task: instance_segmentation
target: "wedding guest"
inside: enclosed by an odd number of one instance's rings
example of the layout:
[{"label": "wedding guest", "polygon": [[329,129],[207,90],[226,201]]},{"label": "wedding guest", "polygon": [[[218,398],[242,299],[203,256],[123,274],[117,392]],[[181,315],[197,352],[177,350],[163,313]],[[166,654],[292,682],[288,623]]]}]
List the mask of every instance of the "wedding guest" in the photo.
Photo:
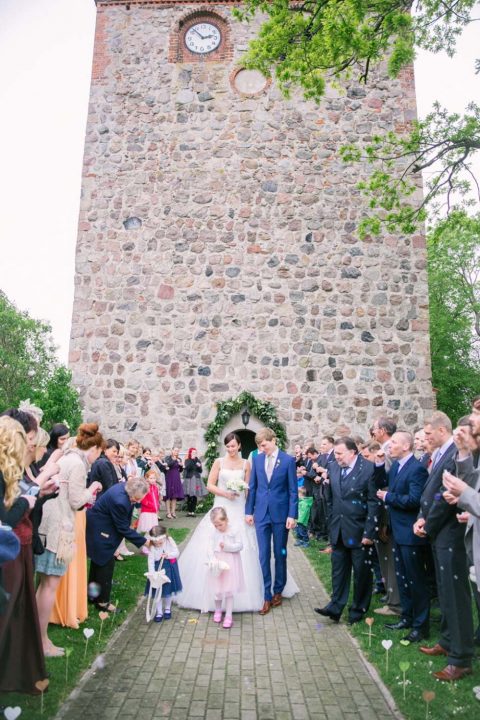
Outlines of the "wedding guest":
[{"label": "wedding guest", "polygon": [[[162,566],[170,582],[163,584],[161,589],[157,590],[156,601],[156,610],[154,622],[158,623],[171,619],[171,613],[172,597],[183,590],[177,560],[179,556],[179,550],[174,540],[169,536],[166,527],[159,525],[155,525],[147,534],[147,538],[151,544],[147,551],[148,555],[148,571],[150,574],[156,572]],[[147,584],[146,593],[148,593],[148,582]]]},{"label": "wedding guest", "polygon": [[236,594],[245,591],[245,583],[240,552],[243,548],[243,543],[239,528],[232,526],[223,507],[214,507],[209,514],[214,529],[211,535],[209,554],[210,559],[223,563],[228,566],[218,573],[214,572],[208,581],[213,587],[215,602],[214,622],[220,623],[222,619],[222,604],[225,608],[223,627],[227,629],[231,628],[233,624],[233,599]]},{"label": "wedding guest", "polygon": [[45,553],[37,556],[35,564],[39,580],[37,591],[37,602],[42,640],[45,653],[52,657],[63,656],[64,650],[53,645],[48,636],[48,625],[61,577],[65,574],[75,552],[75,513],[85,505],[94,503],[96,494],[102,487],[99,482],[92,483],[88,489],[86,485],[87,475],[91,465],[100,455],[104,441],[96,423],[85,423],[79,426],[74,447],[66,451],[58,461],[59,469],[59,496],[45,504],[39,532],[45,536]]},{"label": "wedding guest", "polygon": [[454,431],[454,441],[458,451],[456,459],[456,477],[450,474],[443,477],[443,484],[446,489],[444,497],[449,504],[458,504],[458,508],[464,511],[456,516],[458,521],[465,524],[465,544],[470,572],[470,582],[477,609],[477,615],[479,623],[475,632],[475,643],[480,645],[480,470],[475,461],[475,455],[480,447],[480,413],[476,413],[473,406],[469,421],[469,427],[461,426]]},{"label": "wedding guest", "polygon": [[50,436],[43,428],[39,427],[36,438],[36,448],[34,462],[36,467],[39,469],[45,464],[44,459],[46,457],[48,450],[47,451],[48,444],[50,440]]},{"label": "wedding guest", "polygon": [[414,435],[414,449],[415,455],[419,461],[424,467],[428,468],[430,461],[431,457],[431,453],[427,451],[425,433],[424,429],[420,428]]},{"label": "wedding guest", "polygon": [[363,457],[371,462],[375,462],[377,454],[381,449],[380,444],[376,441],[371,441],[362,448],[361,453]]},{"label": "wedding guest", "polygon": [[394,434],[390,441],[390,453],[393,463],[387,474],[383,465],[379,468],[384,478],[381,484],[385,484],[388,490],[377,490],[377,496],[386,506],[389,514],[394,543],[394,552],[402,612],[400,620],[394,623],[384,625],[387,629],[398,630],[411,630],[404,639],[410,642],[419,642],[429,636],[429,615],[430,605],[423,556],[421,552],[422,545],[428,544],[426,538],[420,538],[413,533],[413,527],[420,508],[420,499],[428,478],[428,470],[413,456],[413,438],[410,433],[402,431]]},{"label": "wedding guest", "polygon": [[166,503],[167,514],[166,515],[167,519],[176,519],[176,508],[177,500],[184,500],[184,493],[181,478],[181,473],[183,470],[183,466],[179,456],[179,447],[174,447],[170,455],[165,458],[165,462],[169,468],[166,475],[166,493],[164,499]]},{"label": "wedding guest", "polygon": [[104,448],[99,458],[92,464],[87,481],[87,488],[94,482],[100,483],[102,489],[97,493],[96,500],[108,489],[118,482],[118,475],[116,469],[116,462],[120,447],[119,443],[113,439],[108,439],[105,444]]},{"label": "wedding guest", "polygon": [[357,447],[352,438],[342,437],[335,441],[335,462],[330,464],[328,469],[329,479],[327,499],[329,506],[331,539],[333,548],[332,557],[332,596],[330,601],[324,608],[315,608],[316,612],[338,623],[348,599],[353,568],[353,597],[349,612],[349,622],[352,624],[361,621],[369,608],[372,591],[372,574],[370,566],[366,562],[369,558],[369,549],[376,536],[377,517],[379,507],[374,478],[374,465],[359,455]]},{"label": "wedding guest", "polygon": [[100,591],[96,598],[91,598],[99,609],[110,612],[119,612],[119,608],[110,603],[111,588],[115,563],[115,553],[122,539],[127,539],[139,548],[147,543],[146,538],[130,528],[134,505],[141,502],[148,491],[149,485],[144,479],[135,477],[130,479],[125,483],[118,483],[105,492],[95,505],[87,511],[87,529],[86,533],[87,549],[87,554],[90,559],[89,586],[93,583],[99,585]]},{"label": "wedding guest", "polygon": [[[374,609],[375,613],[385,616],[401,616],[401,607],[394,556],[393,541],[387,510],[383,506],[380,511],[378,538],[375,543],[383,579],[386,590],[386,600],[384,606]],[[374,421],[372,431],[374,439],[381,445],[381,450],[377,454],[385,468],[386,473],[390,469],[392,462],[389,452],[390,440],[397,429],[395,421],[391,418],[383,416]]]},{"label": "wedding guest", "polygon": [[[86,511],[84,507],[75,512],[75,554],[68,566],[67,571],[61,578],[55,595],[55,599],[49,623],[77,629],[88,617],[87,586],[87,562],[85,536],[86,520]],[[70,437],[62,446],[63,453],[75,447],[76,437]]]},{"label": "wedding guest", "polygon": [[139,443],[135,440],[129,440],[126,446],[127,454],[128,458],[124,468],[127,478],[134,477],[140,477],[142,473],[141,469],[137,462],[136,458],[140,451],[140,447]]},{"label": "wedding guest", "polygon": [[37,430],[35,417],[16,409],[13,413],[22,423],[7,416],[0,417],[0,521],[12,527],[20,545],[20,552],[16,557],[2,565],[2,582],[9,599],[4,612],[0,617],[0,691],[39,694],[34,684],[47,676],[35,598],[32,545],[32,526],[28,515],[37,500],[31,495],[20,495],[19,480],[22,476],[29,433],[32,446]]},{"label": "wedding guest", "polygon": [[453,438],[451,421],[445,413],[437,411],[425,423],[426,440],[430,448],[436,450],[433,454],[429,480],[422,494],[418,519],[414,526],[414,532],[419,537],[427,537],[431,542],[434,558],[439,601],[441,612],[440,640],[431,647],[424,646],[419,649],[428,656],[445,656],[448,664],[440,671],[432,673],[436,679],[444,681],[456,681],[472,673],[471,667],[474,650],[473,641],[473,626],[472,607],[467,557],[464,541],[464,526],[458,523],[455,506],[450,506],[442,496],[444,471],[455,472],[455,459],[456,449]]},{"label": "wedding guest", "polygon": [[[116,459],[115,460],[114,466],[118,482],[126,482],[128,478],[125,469],[125,465],[128,459],[126,447],[121,445]],[[124,538],[122,540],[115,554],[116,559],[123,559],[129,556],[136,554],[128,549]]]},{"label": "wedding guest", "polygon": [[138,533],[148,533],[154,527],[158,525],[158,514],[160,506],[160,500],[157,479],[158,468],[154,467],[148,467],[145,472],[144,479],[148,484],[149,488],[147,493],[142,500],[140,506],[140,512],[137,530]]},{"label": "wedding guest", "polygon": [[319,550],[323,554],[331,554],[328,509],[326,498],[326,485],[328,482],[328,470],[329,464],[335,461],[334,450],[334,445],[335,439],[331,436],[323,436],[320,442],[320,454],[314,467],[317,473],[313,490],[314,498],[314,503],[311,514],[313,521],[317,539],[328,544]]},{"label": "wedding guest", "polygon": [[47,448],[47,452],[43,459],[44,463],[51,459],[55,461],[62,456],[64,446],[70,437],[70,431],[68,426],[64,423],[57,423],[52,426],[49,434],[50,438]]},{"label": "wedding guest", "polygon": [[294,455],[297,472],[300,467],[304,466],[304,460],[302,447],[299,443],[294,446]]},{"label": "wedding guest", "polygon": [[201,477],[202,471],[202,463],[198,457],[196,448],[189,448],[185,462],[184,469],[184,480],[183,489],[184,493],[187,498],[187,516],[194,517],[197,504],[198,498],[205,497],[208,493]]},{"label": "wedding guest", "polygon": [[304,547],[309,547],[309,542],[308,528],[311,510],[314,499],[312,496],[308,497],[306,491],[305,487],[298,487],[298,517],[296,529],[296,534],[297,540],[294,544],[295,546]]}]

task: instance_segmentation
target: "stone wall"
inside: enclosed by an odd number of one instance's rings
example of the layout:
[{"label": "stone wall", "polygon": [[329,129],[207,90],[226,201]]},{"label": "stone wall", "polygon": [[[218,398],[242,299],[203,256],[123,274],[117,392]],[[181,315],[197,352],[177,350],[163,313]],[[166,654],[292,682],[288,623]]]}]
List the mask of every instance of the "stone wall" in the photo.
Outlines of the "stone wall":
[{"label": "stone wall", "polygon": [[233,60],[185,64],[169,62],[169,49],[180,18],[201,7],[197,4],[151,3],[99,4],[93,77],[86,140],[70,361],[88,419],[99,419],[106,433],[125,440],[136,422],[136,435],[151,443],[202,447],[203,430],[215,415],[214,401],[238,395],[244,389],[275,404],[292,442],[346,426],[360,433],[380,412],[396,416],[403,426],[415,427],[432,404],[428,330],[428,303],[424,237],[384,236],[359,242],[355,233],[364,203],[355,187],[364,169],[344,167],[336,153],[341,145],[356,138],[367,141],[374,131],[403,128],[415,117],[413,74],[407,71],[395,82],[379,77],[367,88],[353,84],[342,93],[330,91],[320,107],[297,96],[286,102],[272,83],[263,95],[249,99],[234,92],[229,79],[257,26],[234,21],[229,4],[209,4],[231,26]]}]

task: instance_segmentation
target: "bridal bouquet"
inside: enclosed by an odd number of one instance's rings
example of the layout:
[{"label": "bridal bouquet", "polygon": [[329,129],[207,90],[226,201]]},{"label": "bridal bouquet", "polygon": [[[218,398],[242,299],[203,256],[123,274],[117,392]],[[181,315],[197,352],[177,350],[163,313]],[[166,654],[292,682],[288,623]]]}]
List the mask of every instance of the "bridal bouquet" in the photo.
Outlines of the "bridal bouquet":
[{"label": "bridal bouquet", "polygon": [[227,490],[231,491],[239,495],[243,492],[248,489],[248,484],[243,480],[239,478],[230,478],[226,483]]}]

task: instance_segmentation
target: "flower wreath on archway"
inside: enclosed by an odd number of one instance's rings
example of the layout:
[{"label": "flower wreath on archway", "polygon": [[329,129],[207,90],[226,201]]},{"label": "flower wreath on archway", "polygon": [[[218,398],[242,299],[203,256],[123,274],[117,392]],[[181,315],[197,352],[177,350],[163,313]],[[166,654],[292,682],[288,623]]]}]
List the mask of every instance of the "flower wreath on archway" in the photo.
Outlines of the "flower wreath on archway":
[{"label": "flower wreath on archway", "polygon": [[204,435],[207,445],[207,449],[205,453],[205,465],[209,471],[218,454],[218,439],[221,431],[230,419],[236,414],[242,411],[245,407],[263,423],[274,431],[276,435],[279,447],[283,449],[286,445],[287,438],[285,429],[278,419],[276,409],[272,403],[265,401],[260,401],[248,392],[244,391],[235,399],[232,398],[225,401],[221,401],[217,403],[217,412],[215,418],[209,425]]}]

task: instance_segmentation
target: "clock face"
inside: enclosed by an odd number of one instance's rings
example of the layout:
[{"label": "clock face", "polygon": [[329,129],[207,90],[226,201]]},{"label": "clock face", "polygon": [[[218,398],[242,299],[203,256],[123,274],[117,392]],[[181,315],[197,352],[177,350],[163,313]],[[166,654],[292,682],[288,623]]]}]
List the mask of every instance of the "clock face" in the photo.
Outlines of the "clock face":
[{"label": "clock face", "polygon": [[219,29],[213,24],[206,22],[202,22],[192,25],[187,31],[185,35],[185,43],[187,48],[193,53],[202,55],[207,54],[215,50],[220,45],[221,39],[221,34]]}]

